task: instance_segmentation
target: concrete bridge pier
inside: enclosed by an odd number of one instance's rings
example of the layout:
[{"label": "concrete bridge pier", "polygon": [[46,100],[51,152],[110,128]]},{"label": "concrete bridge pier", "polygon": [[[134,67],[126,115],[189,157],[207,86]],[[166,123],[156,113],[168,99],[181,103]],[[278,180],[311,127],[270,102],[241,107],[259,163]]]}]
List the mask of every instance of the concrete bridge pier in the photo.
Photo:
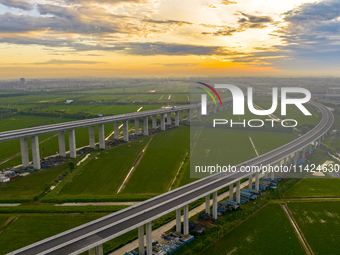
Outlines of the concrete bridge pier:
[{"label": "concrete bridge pier", "polygon": [[[274,169],[272,169],[271,174],[271,180],[274,180]],[[279,166],[280,164],[281,163],[276,164]],[[275,165],[274,166],[275,168]]]},{"label": "concrete bridge pier", "polygon": [[140,134],[139,123],[139,118],[135,118],[134,120],[135,128],[135,134],[138,135]]},{"label": "concrete bridge pier", "polygon": [[155,129],[157,128],[157,115],[152,115],[152,128]]},{"label": "concrete bridge pier", "polygon": [[90,126],[88,127],[89,131],[89,142],[90,148],[95,148],[95,135],[94,126]]},{"label": "concrete bridge pier", "polygon": [[236,202],[239,203],[240,203],[240,181],[237,181],[236,192]]},{"label": "concrete bridge pier", "polygon": [[103,246],[101,245],[98,246],[93,248],[89,250],[89,255],[103,255]]},{"label": "concrete bridge pier", "polygon": [[20,138],[21,152],[22,163],[23,167],[25,167],[29,166],[29,158],[28,149],[27,138]]},{"label": "concrete bridge pier", "polygon": [[294,155],[295,153],[294,161],[294,165],[298,164],[297,163],[297,159],[299,154],[299,152],[295,152]]},{"label": "concrete bridge pier", "polygon": [[115,122],[114,123],[114,139],[119,139],[119,122],[117,121]]},{"label": "concrete bridge pier", "polygon": [[105,135],[104,124],[100,124],[98,125],[99,141],[99,148],[101,149],[105,149]]},{"label": "concrete bridge pier", "polygon": [[129,137],[128,126],[128,120],[123,120],[123,131],[124,141],[127,142],[129,141]]},{"label": "concrete bridge pier", "polygon": [[201,108],[197,108],[197,119],[200,120],[201,118]]},{"label": "concrete bridge pier", "polygon": [[33,162],[34,169],[41,169],[40,158],[39,141],[38,136],[32,136],[31,139],[31,146],[32,150]]},{"label": "concrete bridge pier", "polygon": [[216,114],[217,110],[217,106],[215,105],[213,105],[213,113]]},{"label": "concrete bridge pier", "polygon": [[149,134],[148,127],[148,117],[149,116],[143,118],[143,132],[144,136],[147,136]]},{"label": "concrete bridge pier", "polygon": [[151,222],[148,222],[146,225],[146,247],[147,255],[152,255],[152,226]]},{"label": "concrete bridge pier", "polygon": [[192,118],[192,109],[188,109],[187,112],[187,122],[190,122]]},{"label": "concrete bridge pier", "polygon": [[312,152],[312,142],[309,146],[309,154],[313,153]]},{"label": "concrete bridge pier", "polygon": [[302,153],[302,158],[304,158],[305,159],[306,147],[304,147]]},{"label": "concrete bridge pier", "polygon": [[65,140],[65,136],[64,131],[58,131],[58,137],[59,151],[59,155],[62,156],[66,156]]},{"label": "concrete bridge pier", "polygon": [[217,191],[214,191],[213,194],[213,219],[217,219],[217,206],[218,208],[217,203]]},{"label": "concrete bridge pier", "polygon": [[175,112],[175,126],[179,126],[179,112],[177,112],[179,111]]},{"label": "concrete bridge pier", "polygon": [[179,119],[181,123],[183,120],[183,110],[182,110],[180,111],[179,112]]},{"label": "concrete bridge pier", "polygon": [[184,208],[184,225],[183,223],[184,227],[183,232],[184,235],[188,235],[189,233],[189,212],[188,205],[185,205]]},{"label": "concrete bridge pier", "polygon": [[258,192],[259,190],[259,173],[257,170],[255,177],[255,191]]},{"label": "concrete bridge pier", "polygon": [[76,146],[75,131],[76,130],[72,129],[68,131],[69,137],[69,143],[70,157],[72,158],[76,158]]},{"label": "concrete bridge pier", "polygon": [[249,189],[252,189],[252,183],[253,175],[251,175],[253,174],[249,175],[249,184],[248,185]]},{"label": "concrete bridge pier", "polygon": [[138,228],[138,233],[139,249],[139,255],[144,255],[145,253],[144,245],[145,247],[144,240],[144,225],[143,225],[139,227]]},{"label": "concrete bridge pier", "polygon": [[206,213],[210,214],[210,195],[206,195],[205,210]]},{"label": "concrete bridge pier", "polygon": [[229,184],[229,200],[233,200],[233,184]]},{"label": "concrete bridge pier", "polygon": [[176,232],[181,233],[181,208],[177,208],[179,209],[176,209]]},{"label": "concrete bridge pier", "polygon": [[171,125],[172,123],[171,116],[171,112],[167,113],[167,123],[165,124]]},{"label": "concrete bridge pier", "polygon": [[165,114],[161,114],[160,116],[161,120],[161,130],[163,130],[164,132],[165,128]]}]

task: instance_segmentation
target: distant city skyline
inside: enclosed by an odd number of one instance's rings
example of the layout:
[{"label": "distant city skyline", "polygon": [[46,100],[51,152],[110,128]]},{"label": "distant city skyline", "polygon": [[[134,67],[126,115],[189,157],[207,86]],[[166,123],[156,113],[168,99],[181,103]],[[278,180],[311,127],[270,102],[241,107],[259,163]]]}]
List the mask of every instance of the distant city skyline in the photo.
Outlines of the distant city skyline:
[{"label": "distant city skyline", "polygon": [[189,1],[173,0],[57,0],[0,0],[0,79],[22,78],[31,79],[35,78],[102,77],[156,77],[179,76],[307,76],[339,76],[340,62],[340,2],[336,0],[316,1],[294,0],[239,0]]}]

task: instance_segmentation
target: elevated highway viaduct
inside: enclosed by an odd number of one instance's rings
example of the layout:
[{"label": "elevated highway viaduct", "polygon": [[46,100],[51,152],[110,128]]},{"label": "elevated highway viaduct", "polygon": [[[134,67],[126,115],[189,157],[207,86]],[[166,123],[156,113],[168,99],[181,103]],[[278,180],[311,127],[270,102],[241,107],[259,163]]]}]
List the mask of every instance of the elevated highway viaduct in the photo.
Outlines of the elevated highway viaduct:
[{"label": "elevated highway viaduct", "polygon": [[[123,234],[131,230],[138,228],[139,236],[139,246],[140,254],[143,254],[145,245],[147,254],[152,254],[152,221],[172,211],[176,211],[176,230],[181,232],[181,209],[184,208],[184,217],[183,232],[185,235],[189,233],[189,203],[204,197],[206,198],[206,211],[210,212],[210,195],[213,194],[213,217],[217,219],[217,191],[225,187],[229,186],[230,194],[230,199],[233,198],[232,187],[236,182],[236,201],[240,203],[240,181],[245,178],[249,178],[249,184],[252,188],[252,183],[255,182],[255,190],[259,191],[259,180],[260,172],[252,173],[239,172],[230,174],[222,173],[217,173],[135,205],[78,227],[59,234],[12,252],[8,254],[30,255],[43,254],[57,255],[64,254],[79,254],[88,250],[91,255],[95,254],[100,255],[103,253],[102,244]],[[309,102],[321,111],[322,118],[319,124],[313,129],[306,134],[283,146],[246,162],[249,166],[263,166],[277,164],[286,164],[291,155],[294,155],[296,159],[299,152],[312,144],[316,146],[320,144],[320,140],[324,135],[332,126],[334,119],[333,115],[327,107],[315,102]],[[161,116],[170,111],[168,110],[158,110],[158,112],[144,113],[143,117],[153,116],[155,114],[161,114]],[[98,119],[99,123],[93,122],[84,124],[90,126],[112,122],[113,120]],[[177,107],[174,111],[176,116],[176,124],[178,124],[179,112],[186,109]],[[189,112],[189,120],[191,117],[191,107],[185,106]],[[126,119],[130,119],[136,117],[136,115],[127,115]],[[163,130],[164,128],[164,117],[161,117],[161,124]],[[144,227],[146,230],[146,245],[144,242]],[[20,137],[20,132],[13,132]],[[125,117],[119,117],[122,121]],[[3,136],[8,139],[9,135]],[[27,134],[32,134],[28,130]],[[274,177],[272,172],[270,177]],[[38,132],[45,132],[41,130]]]}]

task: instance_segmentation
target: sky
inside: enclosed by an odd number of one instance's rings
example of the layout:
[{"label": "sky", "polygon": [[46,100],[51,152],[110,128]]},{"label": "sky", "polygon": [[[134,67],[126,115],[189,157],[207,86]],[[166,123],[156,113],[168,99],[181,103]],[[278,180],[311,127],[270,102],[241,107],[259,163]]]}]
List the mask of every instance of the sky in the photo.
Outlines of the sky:
[{"label": "sky", "polygon": [[0,79],[23,77],[29,78],[98,77],[126,77],[221,76],[340,76],[340,0],[311,1],[301,0],[139,0],[0,0]]}]

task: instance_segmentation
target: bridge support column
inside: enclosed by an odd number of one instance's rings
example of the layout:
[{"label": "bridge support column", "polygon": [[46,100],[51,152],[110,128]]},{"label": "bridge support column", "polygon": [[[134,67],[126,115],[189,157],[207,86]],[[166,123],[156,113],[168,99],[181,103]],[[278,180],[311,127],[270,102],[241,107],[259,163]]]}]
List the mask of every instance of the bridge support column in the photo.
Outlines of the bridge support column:
[{"label": "bridge support column", "polygon": [[322,140],[326,139],[325,138],[323,134],[322,136]]},{"label": "bridge support column", "polygon": [[143,118],[143,132],[144,136],[147,136],[149,134],[148,125],[148,117],[149,116]]},{"label": "bridge support column", "polygon": [[269,169],[267,169],[267,171],[263,174],[265,174],[265,178],[269,177],[268,176],[268,173]]},{"label": "bridge support column", "polygon": [[[274,180],[274,169],[272,169],[271,172],[271,180]],[[278,164],[279,166],[279,163]],[[274,165],[274,167],[275,167],[275,166]]]},{"label": "bridge support column", "polygon": [[123,131],[124,141],[128,142],[129,140],[128,124],[128,120],[123,120]]},{"label": "bridge support column", "polygon": [[197,119],[200,120],[201,118],[201,108],[197,108]]},{"label": "bridge support column", "polygon": [[185,205],[184,208],[184,226],[183,233],[184,235],[188,235],[189,233],[189,214],[188,205]]},{"label": "bridge support column", "polygon": [[75,135],[75,131],[76,130],[72,129],[68,131],[69,137],[69,143],[70,157],[72,158],[76,158],[76,144]]},{"label": "bridge support column", "polygon": [[259,190],[259,172],[256,172],[255,179],[255,191],[258,192]]},{"label": "bridge support column", "polygon": [[312,144],[310,144],[309,147],[309,154],[313,153],[312,152]]},{"label": "bridge support column", "polygon": [[89,250],[89,255],[103,255],[103,246],[101,245],[98,246],[93,248]]},{"label": "bridge support column", "polygon": [[170,112],[168,113],[167,114],[167,124],[170,125],[172,124],[171,116],[171,112]]},{"label": "bridge support column", "polygon": [[213,192],[213,219],[217,219],[217,206],[218,208],[217,203],[217,191]]},{"label": "bridge support column", "polygon": [[64,131],[58,131],[58,137],[59,151],[59,155],[62,156],[66,156],[65,142],[65,138]]},{"label": "bridge support column", "polygon": [[148,222],[146,225],[146,247],[147,255],[152,255],[152,227],[151,222]]},{"label": "bridge support column", "polygon": [[34,169],[41,169],[40,158],[39,141],[38,136],[32,136],[31,139],[32,154],[33,158],[33,163]]},{"label": "bridge support column", "polygon": [[217,108],[216,105],[213,105],[213,113],[215,114],[217,112]]},{"label": "bridge support column", "polygon": [[153,115],[152,118],[152,128],[155,129],[157,128],[157,115]]},{"label": "bridge support column", "polygon": [[89,131],[89,142],[90,148],[95,148],[95,135],[94,126],[90,126],[88,127]]},{"label": "bridge support column", "polygon": [[322,145],[321,144],[321,138],[318,139],[319,147],[320,149]]},{"label": "bridge support column", "polygon": [[187,122],[190,122],[192,118],[192,109],[188,109],[187,112]]},{"label": "bridge support column", "polygon": [[25,169],[28,165],[29,167],[29,158],[28,149],[27,138],[20,138],[21,152],[22,164],[24,168],[25,166]]},{"label": "bridge support column", "polygon": [[165,128],[165,114],[161,114],[160,116],[161,120],[161,130],[163,130],[164,132]]},{"label": "bridge support column", "polygon": [[295,152],[294,163],[295,166],[297,164],[297,160],[299,152]]},{"label": "bridge support column", "polygon": [[181,231],[181,208],[177,208],[179,209],[176,209],[176,232],[181,233],[182,229]]},{"label": "bridge support column", "polygon": [[314,147],[315,150],[317,147],[317,141],[316,139],[313,143]]},{"label": "bridge support column", "polygon": [[139,125],[139,118],[135,118],[134,120],[135,126],[135,134],[138,135],[140,134]]},{"label": "bridge support column", "polygon": [[210,195],[206,195],[205,210],[206,213],[210,214]]},{"label": "bridge support column", "polygon": [[99,141],[99,148],[101,149],[105,149],[105,137],[104,124],[100,124],[98,125]]},{"label": "bridge support column", "polygon": [[145,254],[144,249],[144,225],[143,225],[139,227],[138,228],[138,235],[139,251],[139,255],[143,255]]},{"label": "bridge support column", "polygon": [[179,126],[179,112],[177,112],[179,111],[175,112],[175,126]]},{"label": "bridge support column", "polygon": [[233,200],[233,184],[229,184],[229,200]]},{"label": "bridge support column", "polygon": [[240,181],[237,181],[236,192],[236,202],[239,203],[240,203]]},{"label": "bridge support column", "polygon": [[183,110],[179,111],[179,119],[182,123],[183,119]]},{"label": "bridge support column", "polygon": [[114,139],[119,139],[119,122],[117,121],[115,122],[114,123]]},{"label": "bridge support column", "polygon": [[249,175],[249,181],[248,185],[249,189],[252,189],[252,183],[253,175],[251,175],[253,174]]},{"label": "bridge support column", "polygon": [[304,147],[302,153],[302,158],[304,158],[305,159],[306,147]]},{"label": "bridge support column", "polygon": [[210,112],[210,107],[211,106],[207,105],[206,116],[209,116]]}]

